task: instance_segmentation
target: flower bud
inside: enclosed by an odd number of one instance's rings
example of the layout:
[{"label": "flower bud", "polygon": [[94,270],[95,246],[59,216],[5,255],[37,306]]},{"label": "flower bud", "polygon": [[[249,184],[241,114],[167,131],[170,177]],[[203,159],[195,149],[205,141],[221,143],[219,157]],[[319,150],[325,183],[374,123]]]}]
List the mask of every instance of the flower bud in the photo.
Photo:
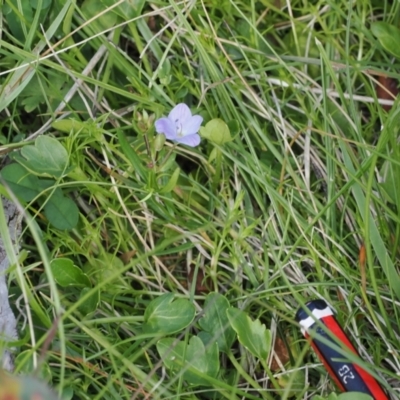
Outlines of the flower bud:
[{"label": "flower bud", "polygon": [[161,151],[164,146],[165,142],[166,139],[164,134],[160,134],[156,136],[153,142],[154,150],[157,152]]}]

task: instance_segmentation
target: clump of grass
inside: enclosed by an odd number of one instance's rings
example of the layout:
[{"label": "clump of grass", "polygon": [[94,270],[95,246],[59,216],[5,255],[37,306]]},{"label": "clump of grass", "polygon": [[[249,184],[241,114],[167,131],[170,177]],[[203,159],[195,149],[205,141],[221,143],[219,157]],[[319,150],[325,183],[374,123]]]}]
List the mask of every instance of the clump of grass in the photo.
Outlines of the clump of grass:
[{"label": "clump of grass", "polygon": [[[308,398],[337,391],[299,333],[294,317],[297,309],[313,297],[326,299],[368,363],[362,364],[380,379],[395,399],[398,373],[398,308],[399,180],[397,108],[383,109],[394,101],[377,99],[376,86],[380,75],[398,79],[397,62],[372,33],[369,25],[376,20],[396,21],[397,8],[389,4],[367,4],[249,1],[159,2],[115,2],[45,0],[14,5],[8,2],[3,12],[4,30],[0,41],[2,60],[0,107],[2,115],[1,147],[16,164],[23,148],[42,136],[55,137],[68,153],[68,166],[46,186],[47,175],[28,168],[42,183],[34,198],[23,201],[26,224],[21,239],[24,250],[9,278],[14,300],[24,293],[28,303],[18,305],[21,342],[17,345],[16,372],[31,373],[35,370],[67,399],[103,399]],[[227,306],[242,310],[270,340],[267,357],[262,357],[235,338],[225,350],[216,349],[219,369],[215,375],[193,371],[201,357],[185,358],[200,337],[209,362],[213,340],[200,334],[211,293],[221,293]],[[182,101],[204,118],[204,124],[217,118],[225,122],[232,140],[217,141],[212,135],[193,148],[160,141],[153,123]],[[184,317],[183,308],[166,307],[165,326],[148,329],[152,305],[166,293],[173,293],[183,307],[193,306],[193,318],[177,332],[164,330],[170,321]],[[80,214],[77,224],[60,230],[46,212],[46,204],[54,202],[56,192],[73,201]],[[170,351],[190,361],[177,369],[160,357],[160,344],[170,343]]]}]

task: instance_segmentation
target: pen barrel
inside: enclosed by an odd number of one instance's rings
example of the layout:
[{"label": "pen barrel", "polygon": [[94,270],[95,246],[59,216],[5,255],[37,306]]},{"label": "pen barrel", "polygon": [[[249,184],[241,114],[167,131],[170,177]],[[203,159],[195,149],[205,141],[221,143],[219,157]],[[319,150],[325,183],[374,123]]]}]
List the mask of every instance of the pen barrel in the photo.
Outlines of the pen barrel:
[{"label": "pen barrel", "polygon": [[343,392],[358,392],[368,394],[375,400],[389,400],[389,398],[376,379],[360,366],[353,362],[347,360],[344,354],[334,348],[340,346],[345,351],[350,351],[360,358],[359,354],[350,341],[348,337],[336,319],[332,310],[325,301],[320,299],[306,303],[307,311],[300,308],[296,314],[296,319],[299,323],[303,334],[310,342],[312,347],[322,362],[332,378]]}]

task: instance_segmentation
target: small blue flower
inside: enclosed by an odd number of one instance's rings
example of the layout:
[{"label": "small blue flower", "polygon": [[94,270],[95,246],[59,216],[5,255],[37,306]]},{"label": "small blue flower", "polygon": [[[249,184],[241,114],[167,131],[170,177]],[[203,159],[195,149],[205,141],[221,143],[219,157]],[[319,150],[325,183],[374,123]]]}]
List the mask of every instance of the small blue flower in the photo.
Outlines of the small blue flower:
[{"label": "small blue flower", "polygon": [[193,147],[199,146],[201,138],[198,134],[199,129],[202,123],[203,119],[200,115],[192,115],[188,106],[184,103],[180,103],[173,108],[167,117],[163,117],[155,121],[155,126],[157,133],[165,135],[166,139],[170,140]]}]

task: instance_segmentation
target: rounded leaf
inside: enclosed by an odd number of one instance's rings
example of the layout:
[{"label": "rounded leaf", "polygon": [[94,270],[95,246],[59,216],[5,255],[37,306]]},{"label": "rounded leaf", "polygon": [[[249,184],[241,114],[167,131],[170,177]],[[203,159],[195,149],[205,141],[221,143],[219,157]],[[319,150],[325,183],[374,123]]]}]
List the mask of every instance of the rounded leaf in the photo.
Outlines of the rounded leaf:
[{"label": "rounded leaf", "polygon": [[209,382],[204,375],[216,378],[220,368],[217,342],[211,345],[205,346],[199,337],[193,336],[187,345],[185,341],[180,341],[176,344],[176,339],[171,338],[161,339],[157,344],[157,349],[167,368],[178,373],[184,369],[183,375],[184,379],[191,385],[208,385]]},{"label": "rounded leaf", "polygon": [[233,328],[236,332],[240,343],[252,354],[256,357],[266,360],[271,349],[271,331],[266,329],[265,325],[261,323],[259,319],[253,321],[245,312],[231,306],[227,311],[228,318]]},{"label": "rounded leaf", "polygon": [[[100,301],[100,295],[99,291],[96,291],[92,294],[82,302],[79,306],[79,310],[83,315],[87,315],[90,314],[96,310],[98,305]],[[84,287],[81,292],[80,294],[80,298],[85,297],[86,293],[92,290],[90,287]]]},{"label": "rounded leaf", "polygon": [[386,22],[379,21],[372,24],[371,26],[371,30],[373,34],[378,40],[384,49],[386,50],[396,57],[400,59],[400,49],[399,45],[400,39],[400,29]]},{"label": "rounded leaf", "polygon": [[56,121],[55,121],[51,124],[52,128],[58,131],[65,133],[72,133],[70,132],[76,133],[80,131],[85,132],[83,133],[88,133],[89,129],[87,127],[87,123],[72,119],[64,119]]},{"label": "rounded leaf", "polygon": [[14,194],[19,198],[23,200],[28,202],[33,200],[40,192],[40,188],[39,179],[34,175],[29,172],[22,166],[18,164],[14,163],[8,165],[3,168],[1,172],[1,176],[6,182]]},{"label": "rounded leaf", "polygon": [[81,10],[82,12],[88,20],[98,15],[101,15],[91,22],[92,29],[97,32],[107,29],[112,28],[117,22],[117,14],[113,12],[108,12],[104,13],[107,6],[101,1],[97,0],[85,0],[81,6]]},{"label": "rounded leaf", "polygon": [[214,119],[210,121],[204,126],[200,128],[200,135],[205,138],[214,143],[221,145],[232,140],[230,130],[227,124],[223,120],[219,119]]},{"label": "rounded leaf", "polygon": [[56,228],[62,230],[70,230],[76,227],[79,219],[79,210],[75,203],[71,199],[67,197],[61,196],[52,196],[46,204],[44,208],[44,213],[51,224]]},{"label": "rounded leaf", "polygon": [[36,139],[35,145],[24,146],[21,150],[21,157],[16,158],[16,160],[29,170],[38,175],[59,178],[66,172],[69,160],[68,154],[65,148],[54,138],[46,136],[41,136]]},{"label": "rounded leaf", "polygon": [[50,266],[55,280],[59,285],[63,287],[74,286],[90,286],[90,281],[86,274],[77,266],[73,264],[72,260],[65,258],[58,258],[51,261]]},{"label": "rounded leaf", "polygon": [[171,293],[167,293],[150,302],[146,309],[144,316],[145,323],[143,326],[143,333],[160,334],[170,334],[180,331],[188,326],[193,320],[195,316],[195,308],[192,303],[185,299],[178,299],[174,300],[174,295]]},{"label": "rounded leaf", "polygon": [[236,337],[235,332],[231,326],[226,311],[230,306],[228,300],[222,295],[218,293],[211,293],[207,295],[204,307],[204,316],[199,321],[199,325],[203,330],[211,335],[217,342],[220,350],[228,353]]},{"label": "rounded leaf", "polygon": [[227,124],[231,134],[233,136],[237,135],[240,131],[240,126],[238,121],[236,120],[232,120],[227,123]]}]

